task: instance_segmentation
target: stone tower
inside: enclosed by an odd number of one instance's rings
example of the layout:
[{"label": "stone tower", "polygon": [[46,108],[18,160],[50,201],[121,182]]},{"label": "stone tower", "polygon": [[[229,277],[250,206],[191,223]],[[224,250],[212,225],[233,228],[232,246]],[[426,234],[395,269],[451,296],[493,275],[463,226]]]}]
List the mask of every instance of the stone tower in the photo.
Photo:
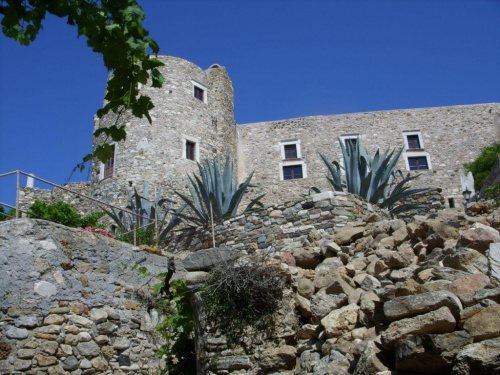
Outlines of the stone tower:
[{"label": "stone tower", "polygon": [[[224,67],[215,64],[205,70],[188,61],[174,57],[158,56],[166,64],[160,69],[165,78],[165,83],[161,89],[145,86],[140,88],[141,94],[149,95],[155,106],[150,112],[153,121],[150,125],[146,119],[139,119],[129,116],[125,119],[127,127],[127,139],[114,145],[115,150],[113,158],[105,164],[94,162],[92,166],[92,195],[113,202],[123,204],[127,189],[136,185],[140,191],[144,183],[148,181],[150,192],[161,187],[168,197],[173,195],[173,190],[184,189],[187,182],[187,174],[197,171],[197,161],[228,153],[235,159],[237,154],[236,135],[236,125],[234,119],[234,99],[232,83]],[[113,123],[113,118],[109,116],[102,119],[96,119],[95,128],[109,126]]]}]

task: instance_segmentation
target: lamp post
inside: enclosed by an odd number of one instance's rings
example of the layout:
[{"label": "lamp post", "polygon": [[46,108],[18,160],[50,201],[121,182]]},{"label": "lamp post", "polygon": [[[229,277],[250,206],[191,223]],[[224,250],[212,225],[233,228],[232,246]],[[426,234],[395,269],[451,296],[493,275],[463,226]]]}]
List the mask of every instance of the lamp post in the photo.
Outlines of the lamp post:
[{"label": "lamp post", "polygon": [[462,196],[463,195],[465,200],[464,205],[464,206],[468,206],[467,205],[469,202],[471,195],[472,191],[469,191],[467,187],[466,187],[465,191],[462,192]]}]

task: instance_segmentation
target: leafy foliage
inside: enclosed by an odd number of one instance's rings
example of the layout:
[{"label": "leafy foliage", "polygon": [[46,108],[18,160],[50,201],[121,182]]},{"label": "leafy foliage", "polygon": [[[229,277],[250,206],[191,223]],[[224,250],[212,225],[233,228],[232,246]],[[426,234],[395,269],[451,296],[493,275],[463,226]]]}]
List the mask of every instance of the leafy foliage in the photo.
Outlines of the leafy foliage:
[{"label": "leafy foliage", "polygon": [[[143,197],[140,195],[134,186],[134,194],[128,192],[129,204],[126,208],[129,212],[112,208],[104,210],[113,220],[122,232],[122,238],[126,240],[128,238],[133,239],[134,235],[126,233],[135,231],[136,239],[138,243],[152,245],[156,236],[156,228],[158,232],[157,240],[160,242],[164,241],[167,235],[173,228],[179,224],[181,220],[180,216],[186,205],[183,205],[172,214],[172,210],[166,203],[176,203],[172,200],[167,198],[159,198],[162,194],[161,189],[156,195],[155,200],[150,200],[147,181],[144,185]],[[140,242],[142,237],[143,242]]]},{"label": "leafy foliage", "polygon": [[[69,0],[65,1],[45,0],[0,0],[0,10],[2,30],[4,35],[17,41],[23,45],[28,45],[35,40],[48,13],[67,20],[68,25],[76,26],[78,35],[86,37],[88,46],[103,57],[104,64],[108,70],[113,71],[112,77],[108,80],[104,107],[97,111],[99,118],[110,112],[117,114],[115,124],[109,127],[96,130],[95,137],[103,134],[115,141],[125,140],[126,135],[125,126],[120,121],[120,114],[127,109],[136,117],[146,117],[151,124],[149,111],[154,107],[149,96],[139,95],[138,83],[146,84],[149,78],[153,87],[161,87],[165,79],[157,68],[164,65],[159,59],[149,57],[149,51],[156,55],[159,51],[157,43],[149,37],[148,31],[143,28],[145,13],[135,0]],[[105,141],[101,146],[97,147],[93,154],[84,157],[84,163],[95,156],[103,163],[111,156],[112,149]]]},{"label": "leafy foliage", "polygon": [[500,207],[500,185],[496,185],[490,187],[485,190],[485,199],[492,199],[496,201],[497,205],[499,205]]},{"label": "leafy foliage", "polygon": [[482,149],[479,156],[472,162],[463,164],[467,170],[467,171],[471,171],[474,177],[474,186],[476,191],[479,191],[482,187],[485,181],[493,169],[495,164],[497,160],[500,156],[500,142],[489,146]]},{"label": "leafy foliage", "polygon": [[[224,169],[222,169],[221,161],[219,157],[214,158],[213,160],[205,159],[202,164],[198,163],[198,166],[201,179],[197,176],[192,177],[188,175],[191,185],[189,189],[191,198],[180,193],[176,192],[191,209],[197,215],[189,219],[205,224],[210,222],[212,213],[214,221],[235,216],[237,212],[242,199],[248,187],[252,187],[256,186],[250,182],[253,175],[253,171],[243,183],[237,186],[235,177],[233,164],[227,154]],[[260,195],[249,203],[244,211],[248,211],[256,204],[262,206],[260,199],[265,195]]]},{"label": "leafy foliage", "polygon": [[[357,138],[357,142],[347,142],[347,149],[339,137],[344,160],[344,168],[336,161],[331,162],[324,155],[320,154],[328,169],[331,176],[327,177],[329,184],[334,191],[343,191],[345,187],[348,192],[355,194],[383,208],[388,209],[391,214],[395,214],[423,206],[415,204],[401,204],[394,207],[397,202],[412,195],[423,192],[429,189],[410,189],[406,184],[420,175],[411,176],[409,172],[405,177],[400,170],[395,170],[397,162],[404,148],[397,151],[388,149],[381,155],[378,149],[373,159],[361,145],[361,139]],[[345,186],[342,181],[342,168],[345,172]]]},{"label": "leafy foliage", "polygon": [[103,225],[98,223],[98,220],[106,214],[103,212],[99,212],[93,213],[87,216],[83,216],[76,211],[70,204],[61,201],[53,204],[48,204],[42,201],[36,200],[28,210],[28,217],[47,220],[71,227],[93,227],[97,228],[104,227]]},{"label": "leafy foliage", "polygon": [[240,338],[245,327],[250,326],[261,329],[270,328],[274,315],[279,308],[285,284],[285,278],[283,272],[277,267],[261,259],[243,264],[237,264],[233,261],[218,263],[211,271],[202,294],[203,301],[208,313],[209,317],[219,324],[220,329],[224,331],[228,338],[228,342],[236,342]]},{"label": "leafy foliage", "polygon": [[[16,210],[14,209],[9,209],[6,213],[4,207],[0,205],[0,222],[3,221],[9,220],[15,218],[16,218]],[[20,214],[22,214],[21,211]],[[21,215],[20,216],[21,218]]]},{"label": "leafy foliage", "polygon": [[[190,301],[190,296],[186,282],[182,279],[177,279],[170,282],[170,286],[169,290],[170,298],[161,299],[157,306],[160,312],[165,317],[156,328],[165,340],[165,344],[158,349],[157,356],[159,358],[165,360],[166,366],[161,374],[181,374],[185,375],[196,374],[196,357],[194,337],[194,326],[193,313]],[[166,287],[163,281],[155,285],[155,294],[159,295],[161,290]],[[165,279],[166,274],[160,274],[161,279]]]}]

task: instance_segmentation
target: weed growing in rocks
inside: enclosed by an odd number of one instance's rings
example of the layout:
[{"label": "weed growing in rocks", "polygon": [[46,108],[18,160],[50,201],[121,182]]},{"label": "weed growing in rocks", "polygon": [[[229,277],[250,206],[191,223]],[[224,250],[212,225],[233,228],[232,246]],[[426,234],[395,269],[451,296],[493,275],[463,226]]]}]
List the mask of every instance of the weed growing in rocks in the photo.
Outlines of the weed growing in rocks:
[{"label": "weed growing in rocks", "polygon": [[233,261],[220,263],[212,269],[202,293],[202,297],[210,319],[216,322],[223,332],[227,335],[228,343],[234,343],[240,338],[241,334],[246,327],[250,326],[260,330],[272,329],[273,316],[279,308],[279,304],[283,296],[283,290],[285,286],[285,278],[283,272],[276,266],[261,259],[257,261],[238,264]]}]

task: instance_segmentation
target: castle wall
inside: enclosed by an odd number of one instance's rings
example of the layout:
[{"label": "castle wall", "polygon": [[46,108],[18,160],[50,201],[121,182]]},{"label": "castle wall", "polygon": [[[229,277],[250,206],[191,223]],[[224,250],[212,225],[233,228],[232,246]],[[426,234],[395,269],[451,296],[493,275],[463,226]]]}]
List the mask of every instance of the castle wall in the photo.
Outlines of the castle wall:
[{"label": "castle wall", "polygon": [[[129,182],[141,189],[145,180],[149,183],[150,191],[161,188],[172,196],[174,190],[183,190],[187,182],[186,174],[198,171],[196,161],[186,159],[186,140],[196,144],[198,161],[218,155],[225,155],[227,151],[232,155],[236,155],[236,126],[234,121],[232,84],[224,68],[218,65],[212,65],[209,69],[204,70],[188,61],[173,57],[159,56],[165,64],[160,70],[166,79],[161,89],[148,86],[141,87],[141,94],[148,95],[156,106],[150,112],[153,121],[150,125],[146,119],[126,118],[127,130],[127,140],[116,145],[113,177],[102,179],[101,163],[94,162],[92,170],[92,183],[94,196],[107,199],[114,202],[124,203]],[[96,122],[96,127],[110,126],[114,119],[109,116]],[[204,90],[204,101],[194,97],[194,84]]]},{"label": "castle wall", "polygon": [[[309,187],[316,186],[322,189],[328,189],[326,178],[327,169],[317,153],[322,153],[332,160],[341,160],[342,156],[337,137],[342,136],[354,137],[359,134],[364,145],[372,156],[378,147],[383,152],[388,147],[402,147],[407,134],[420,134],[423,147],[417,151],[406,151],[400,159],[398,166],[403,171],[407,169],[404,156],[427,155],[430,169],[417,171],[422,174],[414,183],[415,186],[430,186],[442,188],[445,196],[462,197],[459,173],[463,168],[463,163],[474,160],[479,153],[480,149],[495,142],[497,131],[495,122],[500,112],[500,104],[489,104],[413,109],[310,117],[248,124],[239,126],[241,152],[244,156],[244,168],[246,172],[255,171],[253,182],[262,186],[256,190],[268,193],[264,198],[265,203],[275,202],[284,197],[289,198],[308,193]],[[288,162],[291,164],[304,163],[307,170],[307,178],[284,181],[280,180],[280,163],[287,162],[282,156],[280,142],[291,142],[299,140],[302,157]]]},{"label": "castle wall", "polygon": [[168,264],[168,258],[146,253],[125,243],[97,234],[71,228],[42,220],[20,219],[0,223],[0,271],[4,276],[0,281],[0,373],[51,374],[97,374],[122,373],[147,374],[158,373],[162,365],[155,355],[158,349],[164,342],[156,330],[159,318],[156,310],[151,308],[148,282],[132,267],[138,263],[156,274],[164,272]]}]

